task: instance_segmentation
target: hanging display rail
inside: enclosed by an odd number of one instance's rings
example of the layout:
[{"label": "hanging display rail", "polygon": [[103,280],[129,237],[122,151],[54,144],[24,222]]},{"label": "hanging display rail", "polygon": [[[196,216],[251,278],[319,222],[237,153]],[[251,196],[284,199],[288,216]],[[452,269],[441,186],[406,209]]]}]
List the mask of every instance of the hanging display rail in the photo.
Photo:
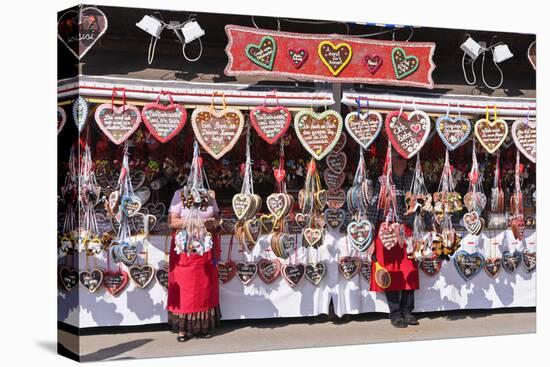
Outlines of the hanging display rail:
[{"label": "hanging display rail", "polygon": [[[266,98],[273,95],[273,90],[277,88],[277,97],[280,104],[290,107],[302,107],[306,106],[317,107],[334,105],[335,101],[331,90],[324,90],[320,88],[291,87],[291,88],[284,87],[239,85],[235,84],[200,83],[179,81],[159,81],[106,77],[81,76],[77,78],[71,78],[58,81],[58,99],[62,100],[68,97],[79,95],[86,97],[104,98],[111,101],[113,88],[120,90],[125,90],[127,100],[155,101],[161,91],[170,92],[173,100],[190,108],[196,105],[203,105],[212,103],[212,95],[216,94],[214,103],[222,103],[222,96],[225,96],[225,104],[233,106],[255,106],[263,104]],[[289,92],[285,89],[297,91]]]},{"label": "hanging display rail", "polygon": [[432,93],[421,93],[413,95],[395,94],[375,92],[358,92],[354,90],[345,90],[343,94],[341,102],[347,106],[357,107],[357,100],[360,99],[361,105],[372,109],[383,110],[398,110],[402,108],[405,110],[411,110],[420,109],[425,112],[430,113],[438,113],[443,114],[447,113],[456,114],[460,113],[468,115],[485,114],[487,107],[496,108],[500,116],[507,117],[523,117],[527,115],[534,117],[536,116],[536,98],[518,98],[460,95],[453,95],[449,94],[445,95]]}]

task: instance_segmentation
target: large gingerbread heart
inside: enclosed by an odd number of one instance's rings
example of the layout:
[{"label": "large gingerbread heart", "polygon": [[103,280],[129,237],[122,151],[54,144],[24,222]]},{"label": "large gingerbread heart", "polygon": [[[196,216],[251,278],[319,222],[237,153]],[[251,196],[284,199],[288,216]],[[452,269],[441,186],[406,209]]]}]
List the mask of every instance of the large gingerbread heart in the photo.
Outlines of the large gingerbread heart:
[{"label": "large gingerbread heart", "polygon": [[531,162],[536,163],[536,121],[523,119],[518,119],[513,123],[512,128],[512,137],[517,148],[521,151],[523,155],[531,161]]},{"label": "large gingerbread heart", "polygon": [[345,122],[346,129],[352,138],[362,147],[366,149],[371,145],[378,136],[382,127],[382,117],[380,113],[376,112],[369,112],[365,114],[361,114],[356,112],[351,112],[346,115]]},{"label": "large gingerbread heart", "polygon": [[454,264],[459,274],[464,280],[468,281],[480,272],[483,266],[484,262],[484,258],[481,253],[477,252],[471,254],[463,250],[459,250],[454,254],[453,259]]},{"label": "large gingerbread heart", "polygon": [[331,41],[323,41],[319,43],[318,50],[318,54],[322,62],[326,66],[333,76],[337,76],[349,63],[352,57],[352,49],[350,45],[346,43],[339,43],[338,45],[334,45]]},{"label": "large gingerbread heart", "polygon": [[277,48],[276,42],[274,38],[270,36],[264,36],[259,44],[248,44],[245,50],[246,56],[253,62],[263,68],[270,71],[273,69]]},{"label": "large gingerbread heart", "polygon": [[193,129],[195,136],[203,148],[215,159],[219,159],[229,151],[230,151],[237,142],[242,132],[244,124],[244,118],[240,110],[230,107],[220,110],[215,110],[208,107],[197,107],[192,114],[191,120]]},{"label": "large gingerbread heart", "polygon": [[128,139],[134,132],[138,128],[141,121],[141,117],[139,109],[135,106],[127,104],[123,106],[113,106],[111,103],[99,105],[96,109],[95,116],[95,120],[98,126],[109,139],[115,144],[119,145]]},{"label": "large gingerbread heart", "polygon": [[109,293],[114,296],[118,294],[125,288],[128,283],[128,275],[124,270],[120,270],[115,272],[109,271],[105,272],[103,280],[104,286]]},{"label": "large gingerbread heart", "polygon": [[286,133],[291,121],[291,112],[285,107],[279,106],[272,108],[264,106],[256,106],[250,112],[250,120],[252,125],[257,132],[264,140],[270,144],[275,144],[278,140],[281,137]]},{"label": "large gingerbread heart", "polygon": [[430,127],[430,118],[425,112],[417,110],[408,114],[404,112],[394,111],[388,113],[385,122],[385,127],[388,138],[391,142],[394,149],[405,159],[409,159],[419,152],[429,137]]},{"label": "large gingerbread heart", "polygon": [[70,51],[73,55],[79,59],[85,55],[91,48],[102,36],[108,28],[108,22],[107,18],[103,12],[97,8],[93,7],[85,7],[80,10],[74,9],[69,10],[62,15],[58,21],[58,38]]},{"label": "large gingerbread heart", "polygon": [[437,118],[435,126],[437,132],[445,146],[451,151],[453,151],[464,143],[468,138],[471,132],[471,125],[470,120],[462,116],[458,117],[451,117],[447,115],[443,115]]},{"label": "large gingerbread heart", "polygon": [[339,113],[333,110],[327,110],[321,113],[317,113],[307,110],[302,110],[297,113],[294,118],[294,127],[298,138],[304,147],[315,159],[320,160],[326,156],[333,148],[337,143],[342,131],[342,118]]},{"label": "large gingerbread heart", "polygon": [[395,74],[398,80],[402,79],[412,74],[418,69],[419,65],[419,59],[415,56],[408,56],[402,48],[397,47],[392,50],[392,63]]},{"label": "large gingerbread heart", "polygon": [[163,105],[155,102],[144,106],[141,112],[141,116],[144,123],[147,128],[154,137],[162,143],[165,143],[177,135],[185,125],[187,118],[187,111],[183,106],[176,104]]},{"label": "large gingerbread heart", "polygon": [[499,119],[492,121],[485,119],[479,119],[475,124],[474,129],[474,133],[480,143],[486,151],[492,154],[499,149],[506,139],[508,132],[508,126],[505,120]]}]

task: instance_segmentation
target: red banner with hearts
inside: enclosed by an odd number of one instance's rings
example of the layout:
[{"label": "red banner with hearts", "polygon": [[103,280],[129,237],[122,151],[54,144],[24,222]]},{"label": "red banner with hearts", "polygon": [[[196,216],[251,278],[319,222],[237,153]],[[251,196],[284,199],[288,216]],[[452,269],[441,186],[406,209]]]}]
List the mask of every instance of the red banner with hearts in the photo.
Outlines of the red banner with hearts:
[{"label": "red banner with hearts", "polygon": [[334,82],[362,83],[433,88],[432,72],[435,68],[433,57],[436,43],[426,42],[408,42],[362,39],[357,37],[320,34],[305,34],[271,31],[233,25],[227,25],[225,29],[228,36],[228,44],[225,50],[229,59],[225,71],[227,76],[250,75],[255,76],[288,77],[305,80],[322,80]]}]

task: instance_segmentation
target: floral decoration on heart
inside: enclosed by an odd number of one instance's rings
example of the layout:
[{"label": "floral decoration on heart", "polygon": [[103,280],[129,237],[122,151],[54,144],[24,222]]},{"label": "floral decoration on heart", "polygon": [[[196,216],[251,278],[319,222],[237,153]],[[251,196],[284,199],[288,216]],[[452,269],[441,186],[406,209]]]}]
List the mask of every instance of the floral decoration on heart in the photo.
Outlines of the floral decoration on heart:
[{"label": "floral decoration on heart", "polygon": [[396,111],[392,111],[387,114],[385,122],[385,127],[388,138],[391,142],[394,149],[405,159],[409,159],[418,153],[428,139],[431,125],[429,116],[423,111],[416,110],[408,114],[404,112]]},{"label": "floral decoration on heart", "polygon": [[418,69],[419,65],[419,59],[415,56],[408,56],[402,48],[397,47],[392,50],[392,63],[395,74],[398,80],[402,79],[412,74]]},{"label": "floral decoration on heart", "polygon": [[318,54],[320,58],[323,63],[329,70],[333,76],[338,76],[344,68],[348,65],[351,60],[352,56],[352,49],[350,45],[346,43],[339,43],[338,45],[334,45],[331,41],[323,41],[319,43],[318,50]]},{"label": "floral decoration on heart", "polygon": [[234,147],[238,140],[242,132],[244,124],[244,118],[240,110],[231,107],[227,107],[222,110],[215,110],[209,107],[197,107],[192,114],[191,120],[193,129],[195,136],[203,148],[215,159],[219,159]]},{"label": "floral decoration on heart", "polygon": [[326,156],[333,148],[337,143],[340,137],[342,130],[342,118],[339,113],[333,110],[327,110],[321,113],[316,113],[312,111],[308,111],[302,110],[297,113],[294,118],[294,127],[298,138],[304,147],[315,159],[320,160]]},{"label": "floral decoration on heart", "polygon": [[475,136],[477,137],[478,141],[487,152],[492,154],[498,150],[500,146],[504,143],[508,134],[508,127],[507,122],[501,119],[497,119],[492,121],[485,118],[479,120],[475,123],[474,130]]},{"label": "floral decoration on heart", "polygon": [[532,120],[527,121],[527,119],[519,119],[513,122],[512,129],[512,137],[517,148],[522,154],[532,162],[536,164],[536,121]]},{"label": "floral decoration on heart", "polygon": [[259,44],[248,44],[245,51],[248,58],[253,62],[263,68],[270,71],[273,69],[277,48],[276,42],[274,38],[270,36],[264,36],[261,40]]},{"label": "floral decoration on heart", "polygon": [[382,126],[382,117],[380,113],[376,112],[369,112],[365,114],[361,114],[356,112],[351,112],[346,115],[345,122],[346,129],[352,138],[362,147],[366,149],[373,143],[380,133]]},{"label": "floral decoration on heart", "polygon": [[142,119],[146,127],[155,138],[162,143],[165,143],[177,135],[185,125],[187,118],[187,110],[181,105],[172,103],[168,105],[165,105],[157,103],[151,103],[144,106],[141,112]]}]

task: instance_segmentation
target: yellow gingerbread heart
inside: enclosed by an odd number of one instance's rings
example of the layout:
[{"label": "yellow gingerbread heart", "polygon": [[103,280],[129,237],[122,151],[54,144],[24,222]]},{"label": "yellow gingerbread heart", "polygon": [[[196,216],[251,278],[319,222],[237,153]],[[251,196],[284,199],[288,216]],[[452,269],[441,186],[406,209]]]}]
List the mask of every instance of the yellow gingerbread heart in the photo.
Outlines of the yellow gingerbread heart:
[{"label": "yellow gingerbread heart", "polygon": [[323,41],[319,43],[318,50],[318,54],[320,58],[323,63],[331,72],[333,76],[337,76],[349,63],[352,57],[352,49],[350,45],[346,43],[339,43],[338,45],[334,45],[331,41]]}]

